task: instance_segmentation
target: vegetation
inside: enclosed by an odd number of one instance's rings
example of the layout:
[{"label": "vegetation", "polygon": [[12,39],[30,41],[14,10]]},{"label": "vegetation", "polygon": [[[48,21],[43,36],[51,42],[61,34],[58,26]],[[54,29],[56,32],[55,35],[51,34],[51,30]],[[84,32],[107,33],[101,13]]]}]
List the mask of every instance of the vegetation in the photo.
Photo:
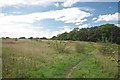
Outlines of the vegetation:
[{"label": "vegetation", "polygon": [[114,78],[119,77],[118,70],[118,55],[119,41],[120,37],[119,36],[120,32],[120,28],[112,24],[107,24],[103,25],[89,28],[78,29],[78,28],[73,29],[72,31],[68,33],[66,32],[57,36],[52,37],[54,38],[48,39],[44,37],[42,38],[35,38],[31,37],[27,39],[25,37],[15,38],[2,38],[0,49],[2,49],[0,55],[0,62],[1,60],[1,55],[2,57],[2,65],[0,65],[3,69],[2,77],[5,78],[64,78],[69,74],[70,74],[68,78]]},{"label": "vegetation", "polygon": [[110,56],[114,57],[114,54],[117,53],[118,53],[118,46],[115,44],[107,43],[103,43],[103,47],[102,45],[99,50],[100,50],[100,51],[103,55]]},{"label": "vegetation", "polygon": [[[27,77],[36,78],[41,78],[39,77],[46,78],[64,78],[68,73],[71,68],[75,65],[80,62],[80,64],[76,70],[75,68],[75,70],[71,76],[72,77],[81,77],[105,78],[110,77],[114,78],[117,73],[117,65],[116,61],[118,60],[113,61],[104,55],[99,51],[99,49],[103,44],[87,42],[69,41],[62,41],[44,40],[38,41],[26,39],[22,40],[15,41],[14,39],[6,39],[2,41],[3,47],[2,46],[3,54],[3,77],[6,78],[29,78]],[[58,46],[58,49],[54,49],[53,45]],[[66,53],[66,50],[64,53],[64,49],[66,49],[70,51]],[[117,53],[116,48],[115,50],[114,57]],[[59,49],[60,49],[60,53],[58,53]],[[98,51],[97,54],[95,50],[96,50]],[[76,46],[81,46],[77,48]],[[84,45],[84,49],[82,46]],[[60,48],[62,47],[64,47],[65,48]]]},{"label": "vegetation", "polygon": [[0,80],[2,77],[2,39],[0,39]]},{"label": "vegetation", "polygon": [[86,50],[85,49],[86,45],[85,47],[85,44],[81,43],[76,43],[75,50],[76,48],[77,53],[85,53]]},{"label": "vegetation", "polygon": [[67,33],[67,32],[60,34],[55,37],[54,35],[51,39],[66,40],[72,40],[76,41],[74,40],[81,41],[90,41],[95,42],[99,41],[104,42],[110,42],[120,44],[120,35],[119,37],[120,33],[120,28],[116,26],[113,24],[106,24],[98,26],[87,28],[78,29],[80,28],[74,28],[71,32]]},{"label": "vegetation", "polygon": [[54,41],[52,45],[54,49],[60,53],[65,53],[66,51],[66,45],[67,43],[63,41],[57,41],[56,39],[55,43]]},{"label": "vegetation", "polygon": [[18,39],[27,39],[25,37],[21,37]]},{"label": "vegetation", "polygon": [[[76,68],[72,76],[74,78],[78,77],[85,78],[95,78],[97,75],[97,78],[109,78],[107,77],[112,78],[114,77],[115,79],[118,75],[118,69],[117,65],[119,64],[116,63],[118,59],[118,57],[117,53],[118,49],[114,49],[114,53],[116,54],[112,54],[112,51],[110,54],[110,52],[108,53],[112,56],[111,57],[104,55],[105,54],[100,51],[99,52],[99,48],[102,48],[103,50],[104,45],[106,45],[106,43],[102,44],[97,43],[99,44],[89,43],[88,44],[86,51],[89,51],[90,52],[86,58],[87,59],[82,60],[78,66],[77,69]],[[112,48],[118,47],[118,45],[114,44],[110,44],[111,43],[107,44],[108,45],[109,45],[111,49]],[[114,46],[110,46],[111,45],[115,45]],[[115,56],[117,57],[114,57]]]}]

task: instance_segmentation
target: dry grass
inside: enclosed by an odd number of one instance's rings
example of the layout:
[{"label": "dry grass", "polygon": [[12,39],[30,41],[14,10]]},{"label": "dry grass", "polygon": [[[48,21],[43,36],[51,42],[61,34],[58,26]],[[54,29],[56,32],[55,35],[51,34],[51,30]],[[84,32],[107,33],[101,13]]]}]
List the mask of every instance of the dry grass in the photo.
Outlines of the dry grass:
[{"label": "dry grass", "polygon": [[[103,72],[106,72],[107,71],[113,74],[113,76],[116,76],[118,72],[118,68],[117,57],[116,57],[116,61],[115,58],[113,61],[113,57],[107,56],[102,54],[99,50],[100,47],[102,47],[102,44],[97,45],[99,44],[94,44],[95,48],[94,55],[96,59],[96,60],[101,62],[104,68]],[[118,54],[116,53],[113,55],[115,56],[118,56]]]},{"label": "dry grass", "polygon": [[0,80],[2,77],[2,39],[0,39]]},{"label": "dry grass", "polygon": [[[65,64],[64,62],[70,61],[69,59],[71,58],[72,61],[72,57],[79,55],[77,54],[69,54],[71,55],[66,54],[62,53],[64,54],[55,54],[58,52],[51,46],[52,42],[52,41],[43,40],[43,41],[26,40],[19,40],[17,41],[9,39],[10,40],[3,40],[3,49],[2,47],[3,53],[3,68],[4,66],[3,72],[4,70],[3,75],[3,77],[29,77],[35,74],[30,75],[32,71],[33,72],[43,68],[44,70],[44,68],[48,68],[47,66],[51,67],[53,65],[58,65],[58,63],[62,64],[60,66],[64,63]],[[55,68],[60,68],[58,67],[57,67]],[[59,71],[58,69],[57,73]],[[65,74],[63,73],[62,73],[60,74]],[[43,74],[41,73],[38,74]],[[69,65],[68,63],[67,65]],[[40,73],[41,71],[42,71],[41,69]],[[39,76],[40,78],[40,75]]]},{"label": "dry grass", "polygon": [[[11,77],[16,78],[36,77],[34,78],[41,77],[60,77],[65,77],[67,72],[72,66],[74,64],[79,61],[79,60],[83,58],[84,54],[80,54],[76,52],[76,46],[75,48],[76,43],[80,43],[77,41],[66,41],[62,42],[67,44],[64,49],[68,51],[69,51],[70,54],[68,54],[64,52],[61,54],[57,54],[58,52],[53,46],[55,41],[49,40],[42,40],[38,41],[32,40],[27,40],[22,39],[17,41],[11,39],[7,39],[2,41],[3,59],[3,77],[7,77],[9,78]],[[100,53],[97,49],[98,49],[100,45],[96,43],[83,42],[79,42],[83,44],[84,44],[86,49],[85,49],[87,53],[91,53],[92,51],[92,55],[94,55],[97,61],[102,63],[101,66],[103,65],[105,73],[106,73],[111,70],[113,73],[114,75],[117,71],[116,62],[112,61],[108,58]],[[82,51],[81,53],[83,53]],[[114,70],[113,68],[114,66]],[[59,44],[58,45],[59,47]]]}]

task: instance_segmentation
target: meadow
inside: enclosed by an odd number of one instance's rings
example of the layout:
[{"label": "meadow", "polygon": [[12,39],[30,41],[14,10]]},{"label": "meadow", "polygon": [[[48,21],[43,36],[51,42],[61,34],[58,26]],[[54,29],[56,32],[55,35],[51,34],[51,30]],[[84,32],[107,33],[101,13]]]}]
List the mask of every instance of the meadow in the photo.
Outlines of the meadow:
[{"label": "meadow", "polygon": [[2,77],[2,39],[0,39],[0,80]]},{"label": "meadow", "polygon": [[118,63],[117,65],[118,57],[118,46],[120,45],[109,43],[94,42],[74,41],[68,41],[48,40],[39,40],[21,39],[17,40],[11,39],[3,39],[2,42],[2,77],[5,78],[113,78],[117,77],[118,73]]}]

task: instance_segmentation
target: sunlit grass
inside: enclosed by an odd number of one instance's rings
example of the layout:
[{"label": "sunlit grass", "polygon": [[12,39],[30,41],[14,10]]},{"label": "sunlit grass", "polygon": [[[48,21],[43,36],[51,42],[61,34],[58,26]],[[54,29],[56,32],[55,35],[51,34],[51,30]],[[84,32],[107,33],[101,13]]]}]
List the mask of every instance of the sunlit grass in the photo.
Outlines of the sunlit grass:
[{"label": "sunlit grass", "polygon": [[[59,42],[55,43],[55,41],[49,40],[38,40],[40,41],[24,39],[22,40],[17,40],[7,39],[2,41],[3,45],[2,47],[3,59],[3,77],[14,78],[25,78],[29,77],[34,78],[38,78],[42,77],[49,78],[64,78],[68,73],[71,68],[82,59],[87,55],[91,55],[83,61],[82,61],[78,67],[74,72],[71,77],[94,77],[94,78],[98,77],[102,78],[102,77],[106,78],[107,77],[113,77],[116,75],[117,71],[117,67],[116,62],[111,60],[108,56],[102,54],[99,50],[100,47],[103,46],[102,44],[87,42],[72,41],[72,42],[67,41]],[[57,44],[58,48],[56,49],[55,47]],[[116,52],[117,49],[114,47]],[[60,48],[60,53],[59,51]]]}]

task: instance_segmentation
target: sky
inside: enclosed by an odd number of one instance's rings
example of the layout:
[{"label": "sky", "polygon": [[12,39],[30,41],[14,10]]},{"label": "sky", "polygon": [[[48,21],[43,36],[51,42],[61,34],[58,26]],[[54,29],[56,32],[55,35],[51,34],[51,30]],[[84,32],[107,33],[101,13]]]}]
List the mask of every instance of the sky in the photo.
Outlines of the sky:
[{"label": "sky", "polygon": [[95,0],[0,0],[0,37],[9,37],[13,38],[18,37],[16,38],[23,37],[27,37],[25,38],[34,37],[45,37],[50,38],[57,35],[65,32],[69,32],[75,28],[84,28],[102,25],[102,24],[106,24],[108,23],[118,25],[118,21],[120,21],[118,18],[119,13],[120,14],[118,10],[118,1],[120,0],[97,0],[94,3]]}]

